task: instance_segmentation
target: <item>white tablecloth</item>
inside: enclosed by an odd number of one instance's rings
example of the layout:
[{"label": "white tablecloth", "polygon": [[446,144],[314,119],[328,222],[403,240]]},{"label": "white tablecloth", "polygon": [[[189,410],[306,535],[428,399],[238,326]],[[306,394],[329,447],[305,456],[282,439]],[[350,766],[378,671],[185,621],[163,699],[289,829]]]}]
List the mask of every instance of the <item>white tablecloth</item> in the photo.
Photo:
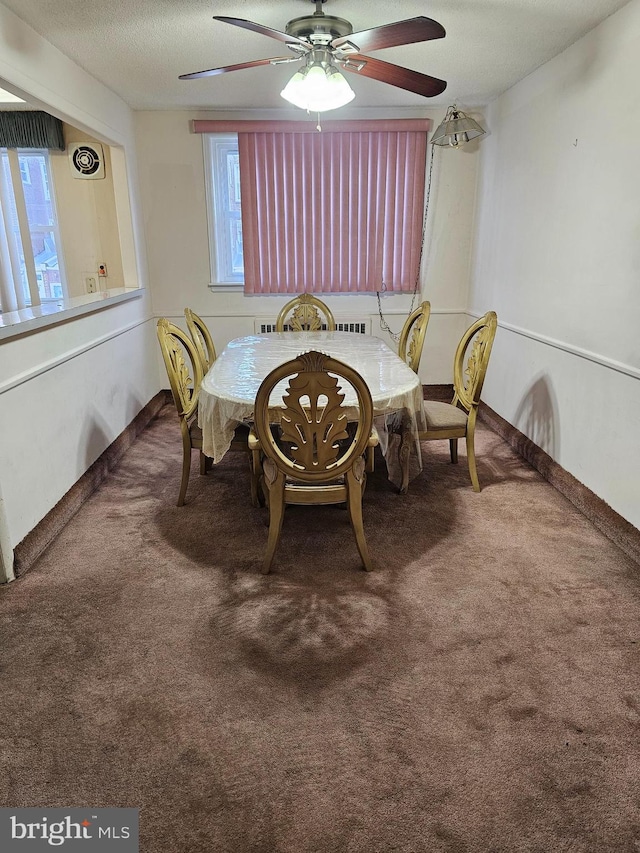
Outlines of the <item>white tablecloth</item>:
[{"label": "white tablecloth", "polygon": [[[237,424],[252,421],[255,398],[260,385],[268,373],[276,367],[306,351],[317,350],[344,362],[361,374],[370,389],[382,452],[387,457],[390,479],[398,485],[399,476],[390,457],[388,424],[394,413],[399,413],[409,424],[417,446],[412,454],[411,474],[415,475],[422,468],[417,432],[423,428],[422,387],[418,376],[380,338],[355,333],[325,332],[288,332],[249,336],[232,340],[217,359],[203,380],[199,398],[198,421],[203,433],[203,452],[217,464],[229,448]],[[287,380],[275,388],[270,402],[275,408],[280,407]],[[345,406],[356,405],[355,395],[345,388]],[[397,452],[397,439],[390,442]]]}]

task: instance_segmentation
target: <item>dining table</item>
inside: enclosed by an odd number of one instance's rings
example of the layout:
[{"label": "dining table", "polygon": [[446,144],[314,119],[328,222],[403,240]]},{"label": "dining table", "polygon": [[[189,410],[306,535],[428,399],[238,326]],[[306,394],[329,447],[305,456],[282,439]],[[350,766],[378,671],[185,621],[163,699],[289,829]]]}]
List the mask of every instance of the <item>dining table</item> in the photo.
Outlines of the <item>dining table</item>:
[{"label": "dining table", "polygon": [[[421,471],[422,465],[418,432],[425,427],[424,421],[422,384],[417,374],[381,339],[372,335],[338,331],[286,332],[245,336],[230,341],[203,378],[200,389],[198,408],[198,424],[202,430],[204,454],[216,464],[221,461],[230,447],[239,424],[251,424],[257,392],[263,380],[273,369],[305,352],[313,350],[324,353],[347,364],[362,376],[370,390],[374,409],[374,422],[378,435],[379,445],[386,462],[389,480],[400,489],[404,474],[408,472],[407,482]],[[278,421],[277,410],[282,407],[282,399],[287,383],[286,379],[274,388],[269,404],[274,410],[274,422]],[[354,390],[348,386],[341,389],[345,396],[343,406],[357,419],[357,402]]]}]

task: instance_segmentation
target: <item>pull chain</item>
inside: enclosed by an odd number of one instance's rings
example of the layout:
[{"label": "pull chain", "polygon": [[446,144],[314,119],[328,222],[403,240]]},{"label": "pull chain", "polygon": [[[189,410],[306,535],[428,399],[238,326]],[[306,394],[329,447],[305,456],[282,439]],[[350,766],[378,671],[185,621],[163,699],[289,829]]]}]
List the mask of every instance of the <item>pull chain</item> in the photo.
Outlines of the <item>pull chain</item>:
[{"label": "pull chain", "polygon": [[[416,297],[420,283],[420,276],[426,233],[426,229],[431,188],[434,157],[434,145],[431,146],[424,215],[423,219],[421,241],[416,279],[412,295],[412,298],[408,316],[413,312]],[[380,322],[380,328],[384,331],[388,333],[394,342],[398,343],[401,334],[392,331],[383,315],[381,300],[381,293],[387,292],[387,288],[384,280],[380,290],[376,292]]]}]

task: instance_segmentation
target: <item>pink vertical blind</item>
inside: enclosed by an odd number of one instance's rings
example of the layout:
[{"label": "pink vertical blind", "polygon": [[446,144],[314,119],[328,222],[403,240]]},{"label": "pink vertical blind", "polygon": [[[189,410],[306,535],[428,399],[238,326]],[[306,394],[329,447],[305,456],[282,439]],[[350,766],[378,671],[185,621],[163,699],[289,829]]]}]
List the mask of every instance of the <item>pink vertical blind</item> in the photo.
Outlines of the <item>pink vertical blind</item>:
[{"label": "pink vertical blind", "polygon": [[427,135],[423,122],[420,130],[388,129],[390,122],[384,122],[385,129],[313,133],[303,132],[242,131],[238,133],[246,293],[256,294],[312,292],[370,292],[380,290],[384,284],[389,292],[411,292],[417,280],[422,228]]}]

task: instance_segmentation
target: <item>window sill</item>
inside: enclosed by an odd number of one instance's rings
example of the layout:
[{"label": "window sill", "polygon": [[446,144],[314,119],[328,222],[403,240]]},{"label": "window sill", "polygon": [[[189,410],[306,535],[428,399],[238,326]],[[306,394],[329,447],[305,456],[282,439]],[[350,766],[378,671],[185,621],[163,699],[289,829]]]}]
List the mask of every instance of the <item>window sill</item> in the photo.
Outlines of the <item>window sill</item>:
[{"label": "window sill", "polygon": [[145,291],[140,288],[115,288],[103,292],[47,302],[33,308],[27,308],[12,312],[0,314],[0,340],[12,337],[97,311],[109,306],[141,297]]},{"label": "window sill", "polygon": [[238,283],[226,282],[224,283],[209,283],[208,286],[211,292],[224,291],[231,291],[244,292],[244,283]]}]

